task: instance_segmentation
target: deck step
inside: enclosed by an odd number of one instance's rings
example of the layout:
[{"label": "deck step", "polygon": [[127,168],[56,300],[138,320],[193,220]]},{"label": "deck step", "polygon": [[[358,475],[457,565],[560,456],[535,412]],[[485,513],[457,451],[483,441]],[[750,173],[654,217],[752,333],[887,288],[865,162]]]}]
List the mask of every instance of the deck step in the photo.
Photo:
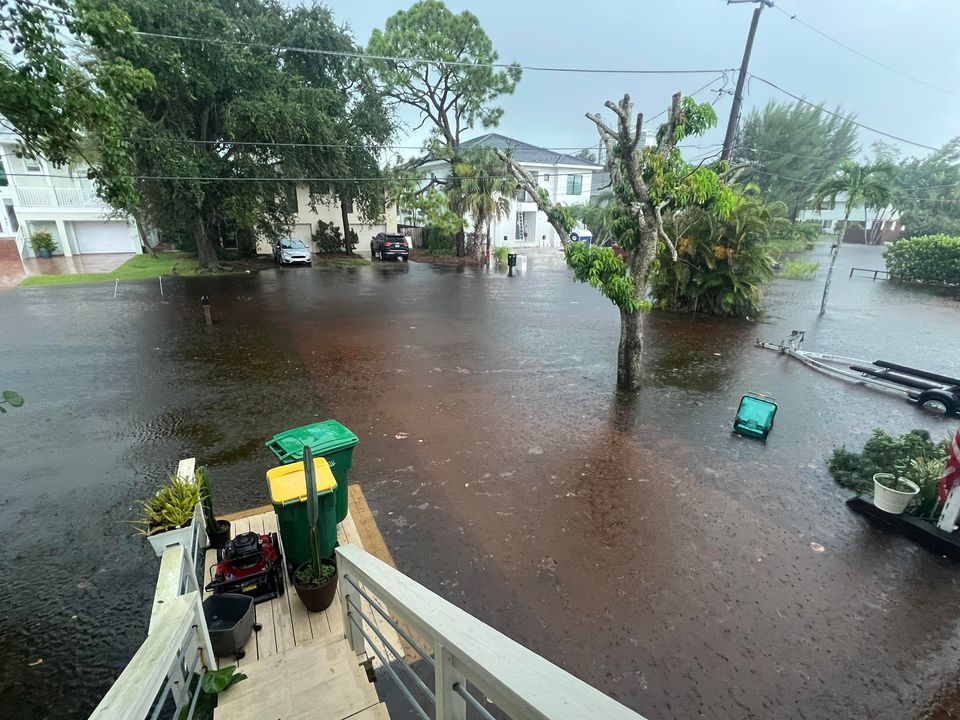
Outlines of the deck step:
[{"label": "deck step", "polygon": [[221,695],[215,717],[221,720],[289,720],[310,715],[331,720],[352,717],[378,703],[377,694],[355,655],[345,641],[341,644],[308,644],[242,668],[247,678]]}]

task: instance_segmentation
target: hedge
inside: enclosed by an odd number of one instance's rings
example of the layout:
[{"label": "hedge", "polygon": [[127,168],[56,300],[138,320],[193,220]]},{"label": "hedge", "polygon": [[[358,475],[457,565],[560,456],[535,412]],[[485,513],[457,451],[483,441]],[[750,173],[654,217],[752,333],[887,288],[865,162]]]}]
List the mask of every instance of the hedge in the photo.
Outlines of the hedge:
[{"label": "hedge", "polygon": [[931,235],[907,238],[898,241],[884,252],[884,258],[891,277],[920,283],[960,285],[960,237],[941,235]]}]

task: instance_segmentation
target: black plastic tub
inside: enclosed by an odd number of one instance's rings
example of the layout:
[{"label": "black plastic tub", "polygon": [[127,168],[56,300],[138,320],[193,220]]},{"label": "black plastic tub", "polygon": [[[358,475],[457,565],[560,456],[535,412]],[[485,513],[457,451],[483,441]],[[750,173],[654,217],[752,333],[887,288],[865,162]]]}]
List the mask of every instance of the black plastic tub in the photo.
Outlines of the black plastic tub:
[{"label": "black plastic tub", "polygon": [[218,657],[231,656],[243,658],[243,648],[255,627],[255,605],[254,598],[239,594],[224,593],[212,595],[203,601],[203,610],[213,651]]}]

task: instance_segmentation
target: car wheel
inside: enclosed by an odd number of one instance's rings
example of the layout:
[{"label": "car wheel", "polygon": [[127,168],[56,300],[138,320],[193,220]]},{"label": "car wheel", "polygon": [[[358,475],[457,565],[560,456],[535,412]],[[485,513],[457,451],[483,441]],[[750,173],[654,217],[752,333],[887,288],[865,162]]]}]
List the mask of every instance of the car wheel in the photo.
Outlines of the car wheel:
[{"label": "car wheel", "polygon": [[371,260],[376,258],[376,254],[375,250],[374,245],[372,242],[370,245]]},{"label": "car wheel", "polygon": [[937,390],[933,389],[922,392],[917,399],[917,403],[922,409],[939,414],[952,415],[958,411],[958,403],[956,398],[950,393],[943,390]]}]

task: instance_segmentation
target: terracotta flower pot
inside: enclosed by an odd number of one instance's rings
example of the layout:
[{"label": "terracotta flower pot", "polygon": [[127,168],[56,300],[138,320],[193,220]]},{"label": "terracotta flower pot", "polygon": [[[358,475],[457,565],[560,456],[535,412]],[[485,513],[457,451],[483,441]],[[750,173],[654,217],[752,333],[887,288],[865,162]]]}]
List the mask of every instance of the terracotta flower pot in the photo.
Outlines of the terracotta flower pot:
[{"label": "terracotta flower pot", "polygon": [[334,574],[324,583],[320,585],[304,584],[299,581],[298,576],[299,572],[311,565],[310,560],[298,566],[294,571],[292,579],[296,593],[307,610],[313,612],[320,612],[326,609],[331,605],[336,594],[338,575],[336,569],[336,563],[334,559],[324,558],[320,562],[325,565],[330,565],[334,567]]}]

